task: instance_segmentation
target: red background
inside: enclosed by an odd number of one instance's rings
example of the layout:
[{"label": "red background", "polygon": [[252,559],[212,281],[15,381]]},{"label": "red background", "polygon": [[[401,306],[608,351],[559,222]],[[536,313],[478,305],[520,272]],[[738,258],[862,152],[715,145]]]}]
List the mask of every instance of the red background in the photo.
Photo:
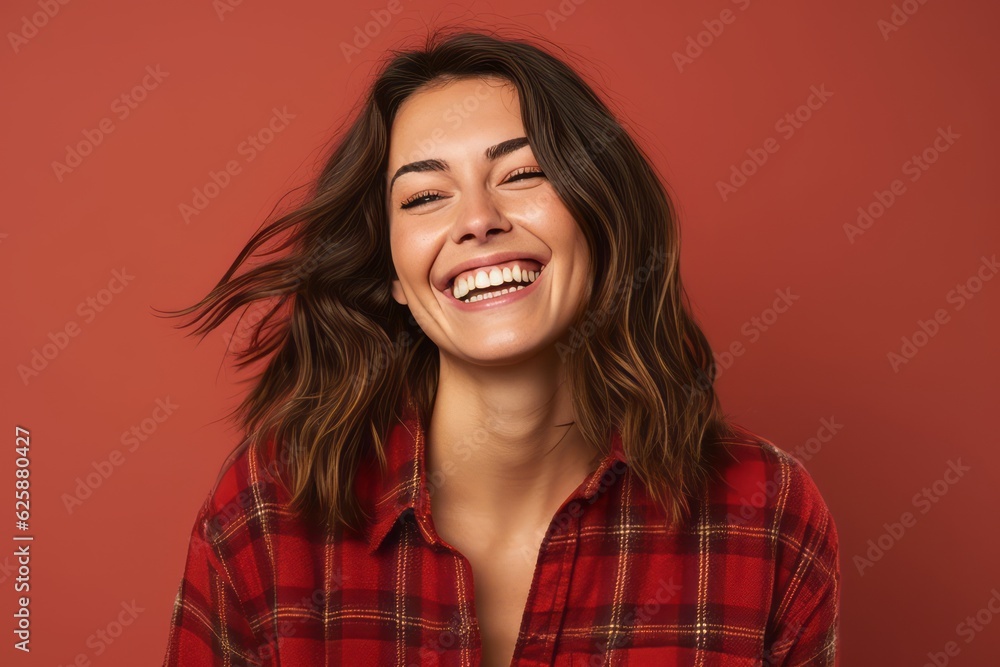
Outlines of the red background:
[{"label": "red background", "polygon": [[[831,419],[843,427],[804,460],[834,513],[841,540],[843,579],[842,665],[921,665],[952,640],[960,650],[950,665],[988,665],[1000,652],[1000,617],[966,640],[956,626],[983,608],[1000,582],[996,508],[998,496],[996,428],[1000,279],[989,280],[960,310],[946,296],[1000,250],[995,187],[997,153],[996,4],[970,1],[903,3],[916,12],[885,39],[877,24],[895,11],[890,0],[827,3],[771,2],[650,3],[589,1],[476,3],[469,11],[441,1],[399,0],[401,9],[349,63],[341,48],[387,3],[242,2],[221,15],[209,0],[188,3],[70,2],[34,33],[23,23],[42,10],[37,2],[17,0],[2,7],[5,158],[0,167],[8,212],[0,225],[5,291],[3,339],[5,453],[0,456],[0,481],[13,487],[14,425],[32,432],[32,653],[11,650],[14,605],[11,547],[0,550],[0,632],[4,665],[68,665],[81,653],[98,666],[160,663],[194,514],[239,434],[221,419],[246,388],[225,357],[226,337],[219,330],[197,345],[151,311],[187,306],[209,290],[282,194],[309,179],[322,150],[357,99],[382,52],[430,26],[471,17],[529,28],[580,55],[578,63],[643,144],[676,195],[683,226],[683,273],[700,321],[718,353],[740,341],[744,352],[725,365],[719,384],[724,406],[738,421],[793,453]],[[178,209],[234,158],[243,170],[187,225]],[[125,460],[83,503],[69,512],[62,497],[117,448]],[[852,244],[843,228],[898,178],[905,192]],[[716,185],[771,136],[780,148],[724,201]],[[52,167],[106,117],[115,127],[79,166],[58,178]],[[854,560],[907,510],[916,522],[861,574]],[[17,371],[70,322],[80,327],[42,372],[24,382]],[[923,514],[911,500],[957,460],[971,469]],[[949,319],[896,371],[887,359],[940,308]],[[275,106],[295,116],[250,163],[237,148],[267,125]],[[915,182],[903,164],[932,145],[939,127],[960,135]],[[158,65],[168,75],[123,119],[111,105]],[[153,416],[158,398],[179,406],[132,453],[120,435]],[[812,85],[833,93],[789,138],[774,123],[807,102]],[[101,654],[91,638],[133,600],[143,610]],[[728,8],[732,17],[691,62],[678,69],[673,57]],[[135,277],[91,320],[77,306],[99,296],[120,269]],[[755,335],[753,318],[769,318],[776,291],[787,289],[799,299]],[[11,46],[11,32],[32,35]]]}]

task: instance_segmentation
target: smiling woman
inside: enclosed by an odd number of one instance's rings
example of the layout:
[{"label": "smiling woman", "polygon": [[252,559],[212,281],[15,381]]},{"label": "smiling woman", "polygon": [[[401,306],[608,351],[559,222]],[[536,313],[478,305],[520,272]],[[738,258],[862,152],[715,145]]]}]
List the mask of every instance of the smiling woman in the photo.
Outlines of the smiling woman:
[{"label": "smiling woman", "polygon": [[[814,483],[794,458],[724,417],[712,384],[717,371],[709,343],[691,316],[680,277],[678,221],[668,193],[644,154],[588,84],[563,61],[529,41],[459,30],[436,32],[421,49],[390,53],[303,206],[258,231],[210,295],[180,314],[197,313],[198,333],[208,333],[243,305],[276,299],[241,355],[244,363],[271,356],[237,413],[247,438],[233,453],[197,517],[173,617],[164,665],[549,664],[833,665],[836,661],[840,575],[835,525]],[[270,240],[284,236],[283,255],[237,273]]]}]

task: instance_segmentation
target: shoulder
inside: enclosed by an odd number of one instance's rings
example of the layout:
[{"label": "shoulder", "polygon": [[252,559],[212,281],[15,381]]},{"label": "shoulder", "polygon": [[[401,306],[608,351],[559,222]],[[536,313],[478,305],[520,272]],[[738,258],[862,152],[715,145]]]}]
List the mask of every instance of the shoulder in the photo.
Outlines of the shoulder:
[{"label": "shoulder", "polygon": [[199,515],[206,538],[213,542],[232,538],[235,531],[246,527],[249,521],[263,519],[281,509],[286,494],[279,480],[279,473],[273,440],[269,440],[257,449],[248,439],[240,443],[229,455],[221,465],[214,483],[208,493]]},{"label": "shoulder", "polygon": [[734,425],[732,436],[717,441],[710,455],[713,474],[708,493],[708,512],[713,523],[721,522],[733,529],[742,529],[766,536],[772,545],[778,568],[798,568],[804,558],[831,578],[838,570],[838,534],[832,514],[812,476],[798,460],[768,440],[739,425]]},{"label": "shoulder", "polygon": [[730,549],[744,558],[750,555],[769,572],[769,594],[766,606],[768,617],[765,634],[765,650],[771,664],[835,665],[839,627],[840,584],[839,541],[833,517],[813,478],[798,460],[769,441],[740,426],[735,426],[731,437],[719,440],[711,451],[714,473],[704,508],[709,515],[710,528],[726,536]]},{"label": "shoulder", "polygon": [[768,440],[739,425],[733,425],[733,435],[715,442],[709,456],[712,479],[709,490],[709,498],[716,510],[725,506],[728,519],[736,523],[761,523],[780,512],[787,529],[792,529],[801,522],[822,524],[832,520],[828,506],[811,475],[797,459]]},{"label": "shoulder", "polygon": [[808,656],[824,656],[825,662],[813,657],[808,664],[828,664],[836,650],[840,597],[839,539],[833,517],[813,478],[798,460],[768,440],[740,426],[734,426],[732,436],[718,441],[711,452],[714,473],[703,508],[711,531],[725,536],[728,550],[753,559],[769,572],[767,649],[772,657],[795,656],[795,665]]},{"label": "shoulder", "polygon": [[[246,616],[260,617],[268,612],[268,603],[265,593],[277,570],[275,547],[281,535],[295,532],[297,524],[289,523],[285,492],[277,477],[272,441],[265,442],[259,449],[245,439],[229,455],[221,465],[215,481],[201,506],[194,526],[188,559],[190,570],[196,578],[207,569],[216,573],[234,599],[239,601]],[[208,584],[203,581],[201,587],[209,591]]]}]

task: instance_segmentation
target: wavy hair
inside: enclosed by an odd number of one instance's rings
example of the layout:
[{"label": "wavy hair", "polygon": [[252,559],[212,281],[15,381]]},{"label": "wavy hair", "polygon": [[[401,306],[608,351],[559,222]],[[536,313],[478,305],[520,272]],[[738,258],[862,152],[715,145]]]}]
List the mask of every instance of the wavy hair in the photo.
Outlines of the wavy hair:
[{"label": "wavy hair", "polygon": [[[354,493],[355,474],[364,457],[375,456],[384,470],[386,438],[404,400],[427,424],[438,384],[438,349],[389,291],[394,272],[389,245],[386,176],[390,130],[401,103],[424,86],[466,78],[501,77],[517,88],[525,133],[541,168],[585,235],[592,258],[590,294],[559,354],[567,365],[578,426],[586,439],[606,451],[611,428],[618,431],[630,465],[675,526],[691,514],[690,502],[703,488],[710,473],[707,447],[732,433],[713,388],[716,368],[710,345],[693,318],[680,276],[679,227],[674,204],[645,154],[584,79],[567,64],[530,40],[498,36],[498,32],[448,28],[429,32],[422,49],[389,51],[346,130],[338,134],[322,169],[300,205],[258,229],[211,292],[194,305],[170,315],[196,315],[184,327],[199,323],[192,334],[207,335],[236,311],[259,302],[271,304],[250,332],[248,346],[236,354],[237,367],[268,359],[245,398],[231,415],[247,435],[236,451],[277,442],[282,461],[279,480],[291,494],[293,508],[313,520],[359,529],[366,514]],[[278,255],[251,267],[251,257]],[[283,239],[275,250],[262,251],[274,239]]]}]

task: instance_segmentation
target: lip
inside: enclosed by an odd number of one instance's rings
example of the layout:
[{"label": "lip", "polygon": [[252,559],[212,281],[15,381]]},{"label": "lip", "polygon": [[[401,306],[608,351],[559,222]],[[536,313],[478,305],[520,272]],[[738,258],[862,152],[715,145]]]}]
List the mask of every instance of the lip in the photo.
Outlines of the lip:
[{"label": "lip", "polygon": [[546,270],[537,275],[535,281],[521,289],[510,292],[502,296],[484,299],[469,303],[465,303],[463,300],[455,298],[451,290],[447,290],[446,297],[450,304],[462,310],[469,311],[475,311],[504,306],[530,296],[533,292],[540,281],[544,279],[548,272],[548,266]]},{"label": "lip", "polygon": [[548,263],[548,259],[536,254],[524,251],[509,251],[490,254],[470,259],[451,268],[447,274],[438,281],[437,288],[451,296],[450,284],[455,277],[465,271],[476,268],[495,265],[518,259],[529,259],[535,261],[544,266]]}]

